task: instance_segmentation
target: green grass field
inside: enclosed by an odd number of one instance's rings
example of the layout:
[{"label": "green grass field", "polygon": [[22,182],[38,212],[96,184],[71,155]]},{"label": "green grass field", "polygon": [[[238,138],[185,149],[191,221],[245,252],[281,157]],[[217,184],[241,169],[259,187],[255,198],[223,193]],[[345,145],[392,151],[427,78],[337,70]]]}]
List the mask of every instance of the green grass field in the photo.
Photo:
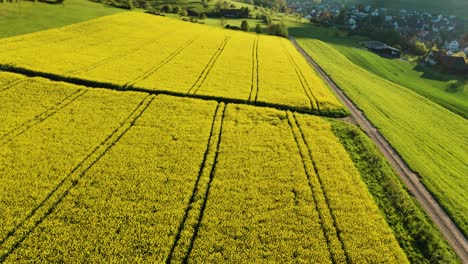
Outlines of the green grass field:
[{"label": "green grass field", "polygon": [[442,107],[404,87],[384,79],[363,69],[351,61],[336,49],[322,41],[311,39],[297,38],[300,45],[315,59],[366,115],[378,128],[410,166],[414,170],[419,173],[423,182],[439,201],[466,235],[468,228],[468,199],[465,195],[468,185],[466,178],[466,169],[468,157],[466,149],[467,135],[462,131],[468,131],[468,123],[464,118]]},{"label": "green grass field", "polygon": [[105,6],[86,0],[66,0],[63,4],[48,4],[39,2],[21,1],[19,5],[16,3],[0,3],[0,38],[19,35],[59,27],[75,23],[84,21],[102,16],[109,15],[124,11],[125,10]]},{"label": "green grass field", "polygon": [[429,69],[419,69],[417,63],[394,59],[394,60],[383,58],[373,53],[368,51],[359,45],[359,42],[366,39],[356,36],[349,37],[345,35],[341,36],[331,29],[316,26],[308,24],[302,24],[289,22],[290,30],[290,34],[298,37],[319,39],[326,42],[342,54],[354,64],[380,77],[410,89],[428,98],[446,108],[464,117],[468,117],[468,86],[467,79],[460,76],[455,76],[438,73]]}]

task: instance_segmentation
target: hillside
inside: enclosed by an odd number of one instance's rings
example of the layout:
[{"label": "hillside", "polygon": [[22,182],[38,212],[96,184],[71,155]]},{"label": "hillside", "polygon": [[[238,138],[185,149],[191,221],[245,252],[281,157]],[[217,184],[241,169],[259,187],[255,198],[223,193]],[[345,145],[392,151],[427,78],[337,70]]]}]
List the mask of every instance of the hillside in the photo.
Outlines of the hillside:
[{"label": "hillside", "polygon": [[415,171],[420,175],[423,182],[434,195],[466,235],[467,229],[468,202],[463,194],[468,187],[464,171],[466,167],[464,161],[468,158],[464,144],[467,140],[466,136],[458,132],[468,130],[468,124],[465,119],[439,106],[406,88],[383,79],[361,68],[353,63],[337,50],[322,41],[310,39],[297,39],[301,45],[332,77],[355,103],[363,110],[366,115],[379,129],[392,145],[411,167]]},{"label": "hillside", "polygon": [[19,35],[63,26],[121,12],[123,11],[122,9],[112,8],[93,2],[86,0],[67,0],[62,4],[51,4],[39,2],[25,1],[21,1],[19,5],[16,3],[0,3],[0,38]]},{"label": "hillside", "polygon": [[335,1],[347,4],[370,4],[382,7],[393,8],[405,9],[410,10],[418,10],[430,12],[439,14],[440,13],[451,15],[456,15],[463,19],[468,20],[468,1],[462,0],[433,1],[421,0],[400,0],[396,1],[380,0],[337,0]]},{"label": "hillside", "polygon": [[363,48],[359,43],[367,39],[357,36],[347,36],[341,32],[341,36],[331,29],[321,27],[310,24],[302,24],[290,22],[290,33],[298,37],[318,39],[326,42],[331,45],[353,63],[366,70],[382,78],[403,86],[460,115],[466,118],[468,115],[468,80],[462,76],[457,76],[440,73],[420,66],[417,63],[408,61],[383,58]]}]

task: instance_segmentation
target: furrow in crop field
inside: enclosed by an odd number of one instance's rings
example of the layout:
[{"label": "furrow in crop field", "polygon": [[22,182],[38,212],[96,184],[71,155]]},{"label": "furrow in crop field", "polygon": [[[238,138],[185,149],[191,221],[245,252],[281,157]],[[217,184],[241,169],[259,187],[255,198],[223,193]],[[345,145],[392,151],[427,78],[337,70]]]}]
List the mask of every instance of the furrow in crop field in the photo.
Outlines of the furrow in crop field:
[{"label": "furrow in crop field", "polygon": [[[42,222],[6,260],[7,263],[13,263],[22,259],[31,259],[56,262],[71,260],[81,262],[141,262],[160,263],[167,259],[179,226],[183,219],[188,205],[193,195],[200,169],[210,136],[210,127],[213,122],[212,118],[217,103],[190,99],[165,96],[157,96],[154,101],[119,141],[79,179],[69,193]],[[215,130],[217,129],[220,114],[217,111]]]},{"label": "furrow in crop field", "polygon": [[311,190],[317,210],[319,214],[320,223],[327,242],[333,263],[342,263],[349,262],[349,258],[345,251],[343,242],[339,234],[340,230],[337,228],[335,219],[331,210],[328,204],[327,198],[324,192],[322,184],[317,174],[314,162],[307,147],[303,134],[298,126],[297,121],[293,114],[288,111],[287,113],[288,123],[295,140],[300,155],[302,159],[304,170],[308,180],[308,184]]},{"label": "furrow in crop field", "polygon": [[253,100],[254,98],[255,103],[258,99],[259,81],[260,76],[259,75],[259,65],[258,50],[259,42],[260,38],[258,37],[261,35],[257,35],[256,41],[255,44],[255,48],[253,56],[253,66],[254,68],[252,74],[253,78],[252,83],[254,87],[254,92],[255,90],[254,96],[253,96],[248,100]]},{"label": "furrow in crop field", "polygon": [[251,101],[256,101],[258,88],[258,41],[259,39],[258,34],[252,46],[252,72],[251,77],[252,75],[251,83],[251,87],[248,100]]},{"label": "furrow in crop field", "polygon": [[231,37],[229,41],[226,45],[213,66],[197,93],[199,95],[207,95],[216,96],[222,98],[237,98],[248,102],[249,93],[252,93],[252,75],[254,74],[251,69],[253,64],[252,51],[252,47],[255,43],[256,36],[252,34],[246,34],[242,32],[233,32],[235,33],[230,33]]},{"label": "furrow in crop field", "polygon": [[6,82],[1,85],[0,86],[0,92],[3,92],[8,90],[23,83],[27,81],[28,80],[22,79],[13,79]]},{"label": "furrow in crop field", "polygon": [[200,74],[198,78],[189,90],[187,94],[196,94],[201,86],[202,86],[210,72],[213,67],[218,59],[220,55],[223,51],[226,45],[230,39],[231,38],[230,36],[226,36],[223,41],[220,45],[219,47],[208,62],[203,70]]},{"label": "furrow in crop field", "polygon": [[87,92],[87,90],[79,90],[67,97],[56,105],[37,115],[32,118],[19,126],[3,134],[0,134],[0,146],[5,144],[10,141],[14,138],[24,133],[34,126],[44,121],[58,112],[73,102],[81,96]]},{"label": "furrow in crop field", "polygon": [[214,263],[226,262],[231,263],[248,262],[252,263],[267,262],[281,263],[286,262],[302,262],[331,263],[326,241],[320,226],[318,214],[301,164],[301,160],[294,143],[284,112],[270,109],[228,104],[226,111],[214,177],[211,183],[198,233],[188,259],[189,263],[209,262]]},{"label": "furrow in crop field", "polygon": [[349,262],[356,263],[403,263],[407,262],[406,256],[399,246],[394,236],[370,195],[344,148],[331,130],[331,124],[316,117],[295,114],[298,129],[302,135],[310,156],[329,208]]},{"label": "furrow in crop field", "polygon": [[[91,90],[43,122],[36,125],[21,135],[0,147],[0,240],[4,239],[19,223],[41,203],[59,182],[97,146],[103,142],[108,134],[115,130],[140,101],[143,95],[135,93],[122,94],[103,90]],[[72,93],[78,89],[74,86],[59,83],[56,87],[52,86],[50,91],[46,90],[43,95],[45,106],[57,101],[57,94],[51,93],[62,85],[63,94]],[[32,116],[36,115],[37,111],[44,108],[33,108],[25,107],[17,115],[26,114],[25,121]],[[7,108],[6,113],[6,125],[19,123],[9,121],[10,117],[15,118],[15,109]],[[32,102],[37,105],[37,100],[34,95]],[[27,97],[18,99],[23,103]]]},{"label": "furrow in crop field", "polygon": [[178,55],[186,48],[189,46],[201,36],[201,34],[202,33],[198,34],[194,37],[190,39],[181,46],[179,47],[163,60],[150,68],[141,75],[136,78],[130,82],[129,81],[129,86],[133,86],[134,85],[138,82],[143,81],[160,69],[162,67],[163,67]]},{"label": "furrow in crop field", "polygon": [[171,36],[171,35],[176,33],[176,31],[172,29],[169,29],[161,32],[158,32],[157,36],[147,41],[140,43],[135,47],[126,50],[118,54],[113,54],[110,56],[94,63],[85,67],[72,70],[65,74],[73,74],[86,72],[97,68],[105,64],[109,63],[127,56],[148,47],[159,43],[166,38]]},{"label": "furrow in crop field", "polygon": [[155,96],[147,96],[124,121],[121,125],[114,130],[110,135],[75,167],[71,171],[68,175],[61,180],[40,204],[36,207],[17,225],[7,233],[6,237],[1,240],[0,247],[0,261],[5,261],[15,250],[37,227],[43,221],[47,218],[60,203],[78,183],[81,177],[97,162],[103,157],[110,148],[114,146],[131,127],[147,108]]},{"label": "furrow in crop field", "polygon": [[311,91],[309,86],[302,73],[300,69],[294,61],[292,57],[291,57],[284,44],[284,42],[282,39],[281,44],[283,51],[286,55],[287,56],[290,63],[293,67],[295,71],[296,75],[300,82],[304,92],[309,99],[310,103],[312,109],[316,109],[320,114],[320,109],[317,100]]},{"label": "furrow in crop field", "polygon": [[213,180],[216,166],[221,138],[222,128],[226,109],[225,105],[222,103],[217,107],[213,121],[210,137],[201,167],[199,173],[196,185],[191,196],[190,203],[186,209],[183,221],[182,221],[168,257],[165,263],[172,263],[187,262],[195,240],[198,234],[200,226],[206,206],[207,198],[209,194],[210,187]]},{"label": "furrow in crop field", "polygon": [[301,83],[295,75],[295,68],[288,62],[288,58],[283,51],[281,40],[270,36],[261,35],[260,37],[258,54],[259,62],[259,76],[262,76],[259,80],[259,86],[263,88],[258,91],[258,102],[268,102],[276,104],[289,105],[299,108],[308,109],[312,110],[310,101],[302,89]]},{"label": "furrow in crop field", "polygon": [[7,91],[3,91],[0,95],[0,124],[0,138],[40,115],[61,104],[64,100],[80,90],[82,87],[74,86],[67,86],[67,89],[64,89],[63,84],[53,83],[37,78],[33,79],[24,77],[20,75],[0,72],[0,79],[9,79],[15,81],[22,82]]}]

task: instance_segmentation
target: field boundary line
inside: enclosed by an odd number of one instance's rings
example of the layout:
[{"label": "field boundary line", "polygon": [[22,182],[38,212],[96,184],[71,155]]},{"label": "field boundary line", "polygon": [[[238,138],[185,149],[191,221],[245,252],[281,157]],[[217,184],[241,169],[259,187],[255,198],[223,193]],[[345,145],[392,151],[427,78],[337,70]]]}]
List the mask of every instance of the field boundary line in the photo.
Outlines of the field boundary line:
[{"label": "field boundary line", "polygon": [[151,89],[134,86],[123,86],[107,82],[89,80],[81,78],[64,76],[52,73],[30,70],[30,69],[3,64],[0,64],[0,70],[24,75],[28,77],[39,77],[58,82],[64,82],[75,85],[87,87],[93,89],[98,89],[103,88],[123,92],[137,92],[155,95],[166,95],[178,97],[215,101],[219,102],[245,105],[251,105],[261,107],[268,107],[284,111],[289,110],[305,114],[310,114],[324,116],[334,118],[345,117],[350,114],[337,108],[336,110],[318,113],[315,109],[311,109],[311,107],[301,107],[275,103],[271,103],[262,101],[249,102],[244,99],[229,98],[202,94],[189,94],[185,92],[180,92],[161,89]]},{"label": "field boundary line", "polygon": [[251,100],[257,101],[258,96],[259,80],[259,67],[258,52],[259,34],[257,34],[256,38],[253,44],[252,51],[252,72],[251,89],[249,95],[248,101],[253,101]]},{"label": "field boundary line", "polygon": [[143,81],[163,67],[173,59],[194,42],[201,36],[203,32],[201,32],[190,39],[180,46],[175,50],[172,52],[165,58],[156,65],[153,66],[147,70],[142,74],[126,84],[125,86],[132,86],[136,84],[138,82]]},{"label": "field boundary line", "polygon": [[304,57],[315,70],[319,73],[322,78],[335,93],[337,96],[350,111],[351,115],[360,127],[373,141],[383,155],[384,155],[410,192],[414,196],[418,202],[446,240],[454,250],[463,263],[468,263],[468,241],[449,216],[420,180],[417,174],[413,172],[404,160],[385,138],[357,106],[334,81],[300,46],[294,38],[290,38],[295,47]]},{"label": "field boundary line", "polygon": [[224,50],[224,49],[231,37],[232,36],[226,36],[223,40],[218,48],[208,62],[201,73],[200,74],[198,78],[192,86],[187,93],[191,93],[196,94],[201,86],[202,86],[209,74],[212,68],[213,68],[219,57]]},{"label": "field boundary line", "polygon": [[[297,145],[298,151],[301,157],[303,166],[308,182],[315,204],[315,208],[318,213],[321,227],[328,246],[331,259],[333,263],[351,263],[349,256],[347,252],[343,241],[340,235],[341,231],[337,225],[335,217],[329,204],[329,200],[323,185],[310,149],[298,122],[294,114],[288,111],[286,113],[291,132]],[[321,207],[326,208],[325,212],[321,210]],[[330,220],[331,226],[326,226]],[[313,176],[311,172],[315,174]]]},{"label": "field boundary line", "polygon": [[[209,136],[201,165],[200,165],[196,181],[190,198],[185,210],[184,216],[180,224],[169,254],[166,259],[165,263],[171,263],[174,259],[175,254],[180,253],[188,248],[188,245],[184,244],[179,244],[187,241],[181,240],[182,237],[189,235],[194,236],[193,232],[187,231],[187,227],[191,227],[188,221],[192,220],[199,221],[199,216],[195,215],[201,208],[198,208],[200,200],[196,198],[203,194],[206,194],[206,190],[209,180],[209,175],[205,175],[208,169],[207,164],[210,160],[214,159],[214,154],[212,149],[214,144],[218,144],[221,131],[221,124],[225,107],[222,103],[218,103],[214,113]],[[221,120],[217,119],[221,118]]]},{"label": "field boundary line", "polygon": [[10,141],[28,131],[29,129],[51,117],[72,103],[76,100],[83,95],[89,91],[80,89],[65,98],[55,106],[49,108],[43,112],[35,116],[31,119],[4,134],[0,135],[0,146],[7,144]]},{"label": "field boundary line", "polygon": [[289,61],[295,70],[297,76],[300,81],[302,87],[311,104],[311,107],[314,108],[314,102],[316,108],[319,113],[321,112],[318,100],[317,99],[314,95],[303,73],[300,68],[296,63],[284,44],[283,40],[282,39],[280,40],[283,50],[283,51],[288,58]]},{"label": "field boundary line", "polygon": [[6,260],[21,244],[55,209],[69,193],[72,189],[78,185],[80,179],[126,134],[139,118],[146,110],[154,99],[154,95],[147,95],[136,107],[117,128],[116,128],[97,146],[62,179],[40,203],[14,228],[7,233],[6,237],[0,240],[0,263]]}]

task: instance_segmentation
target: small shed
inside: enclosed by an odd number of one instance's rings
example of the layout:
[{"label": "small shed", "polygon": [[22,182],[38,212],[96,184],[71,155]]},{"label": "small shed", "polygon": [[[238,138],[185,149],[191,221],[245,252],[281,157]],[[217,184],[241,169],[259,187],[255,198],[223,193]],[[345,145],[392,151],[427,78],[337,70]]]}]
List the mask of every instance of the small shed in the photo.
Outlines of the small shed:
[{"label": "small shed", "polygon": [[393,58],[400,58],[401,54],[401,51],[386,44],[378,41],[367,41],[369,42],[364,42],[364,46],[369,50],[374,52],[384,57]]}]

